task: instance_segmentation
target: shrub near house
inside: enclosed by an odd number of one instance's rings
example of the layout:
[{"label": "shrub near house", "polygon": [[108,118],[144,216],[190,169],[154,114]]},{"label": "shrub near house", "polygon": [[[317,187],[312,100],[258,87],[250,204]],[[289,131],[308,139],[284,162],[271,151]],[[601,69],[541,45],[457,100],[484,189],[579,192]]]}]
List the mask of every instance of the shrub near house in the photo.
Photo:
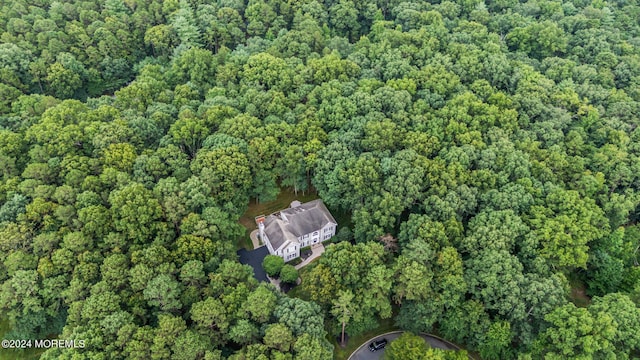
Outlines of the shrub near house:
[{"label": "shrub near house", "polygon": [[297,280],[299,275],[298,272],[294,266],[289,264],[285,264],[282,268],[280,272],[280,280],[285,283],[294,284]]},{"label": "shrub near house", "polygon": [[275,277],[279,275],[284,265],[284,260],[280,257],[276,255],[268,255],[263,259],[262,265],[264,269],[270,277]]}]

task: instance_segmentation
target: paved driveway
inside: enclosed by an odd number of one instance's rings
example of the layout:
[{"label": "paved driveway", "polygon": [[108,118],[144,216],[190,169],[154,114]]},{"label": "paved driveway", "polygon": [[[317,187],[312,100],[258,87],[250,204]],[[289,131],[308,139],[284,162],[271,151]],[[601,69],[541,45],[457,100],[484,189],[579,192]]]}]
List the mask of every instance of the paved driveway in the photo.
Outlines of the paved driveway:
[{"label": "paved driveway", "polygon": [[254,229],[256,230],[251,231],[250,236],[250,240],[251,238],[254,249],[256,249],[262,246],[264,246],[264,244],[261,245],[259,240],[258,238],[258,234],[259,230],[258,229]]},{"label": "paved driveway", "polygon": [[306,259],[299,264],[294,267],[297,269],[299,269],[305,266],[318,257],[324,253],[325,249],[323,244],[322,243],[318,243],[311,246],[312,254]]},{"label": "paved driveway", "polygon": [[253,269],[255,278],[260,281],[269,282],[265,271],[262,266],[262,261],[269,253],[267,247],[259,247],[259,248],[249,251],[245,249],[241,249],[237,251],[239,258],[239,262],[243,264],[250,265]]},{"label": "paved driveway", "polygon": [[349,360],[374,360],[383,359],[384,349],[379,350],[374,352],[371,352],[368,347],[371,342],[375,340],[386,338],[390,342],[400,336],[402,332],[392,333],[393,334],[382,335],[368,340],[349,357]]},{"label": "paved driveway", "polygon": [[[374,360],[383,359],[384,349],[379,350],[375,352],[371,352],[368,347],[372,341],[386,338],[390,342],[400,336],[404,332],[400,331],[389,333],[372,338],[368,340],[349,357],[349,360]],[[435,337],[424,334],[420,334],[432,347],[447,350],[457,350],[458,348]]]}]

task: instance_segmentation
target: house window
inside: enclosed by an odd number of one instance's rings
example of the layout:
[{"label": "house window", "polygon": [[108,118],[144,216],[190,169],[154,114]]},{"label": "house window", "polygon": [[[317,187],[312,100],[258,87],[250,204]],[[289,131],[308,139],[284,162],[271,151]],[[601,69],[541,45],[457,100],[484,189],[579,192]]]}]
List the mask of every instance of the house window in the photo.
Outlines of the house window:
[{"label": "house window", "polygon": [[318,231],[314,232],[313,234],[314,238],[316,235],[317,237],[319,233],[318,232]]}]

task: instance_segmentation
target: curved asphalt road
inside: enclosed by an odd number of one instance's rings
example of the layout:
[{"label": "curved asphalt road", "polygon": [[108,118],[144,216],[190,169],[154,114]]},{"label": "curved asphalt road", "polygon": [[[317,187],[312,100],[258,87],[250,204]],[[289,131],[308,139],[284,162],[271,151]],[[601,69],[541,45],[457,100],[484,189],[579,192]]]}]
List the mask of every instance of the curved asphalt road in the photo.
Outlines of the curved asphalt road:
[{"label": "curved asphalt road", "polygon": [[[351,355],[347,360],[374,360],[383,359],[384,349],[379,350],[375,352],[371,352],[368,347],[372,341],[385,338],[390,342],[400,336],[404,331],[396,331],[376,336],[368,340],[355,351]],[[460,350],[457,346],[430,335],[424,334],[419,334],[434,348],[449,350]]]}]

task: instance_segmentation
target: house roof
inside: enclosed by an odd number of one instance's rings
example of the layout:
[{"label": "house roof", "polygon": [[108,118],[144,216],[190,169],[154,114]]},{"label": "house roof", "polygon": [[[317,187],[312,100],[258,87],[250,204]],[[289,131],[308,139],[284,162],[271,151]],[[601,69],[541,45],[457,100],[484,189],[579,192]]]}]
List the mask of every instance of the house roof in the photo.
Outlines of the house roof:
[{"label": "house roof", "polygon": [[308,234],[321,229],[329,223],[337,224],[335,220],[320,198],[291,208],[285,209],[267,216],[264,221],[265,232],[274,250],[279,249],[286,241],[297,241],[298,237]]},{"label": "house roof", "polygon": [[279,249],[285,242],[290,241],[294,241],[298,238],[290,232],[287,228],[286,224],[281,219],[277,218],[273,218],[269,222],[270,215],[265,222],[265,227],[264,231],[268,238],[274,250]]}]

